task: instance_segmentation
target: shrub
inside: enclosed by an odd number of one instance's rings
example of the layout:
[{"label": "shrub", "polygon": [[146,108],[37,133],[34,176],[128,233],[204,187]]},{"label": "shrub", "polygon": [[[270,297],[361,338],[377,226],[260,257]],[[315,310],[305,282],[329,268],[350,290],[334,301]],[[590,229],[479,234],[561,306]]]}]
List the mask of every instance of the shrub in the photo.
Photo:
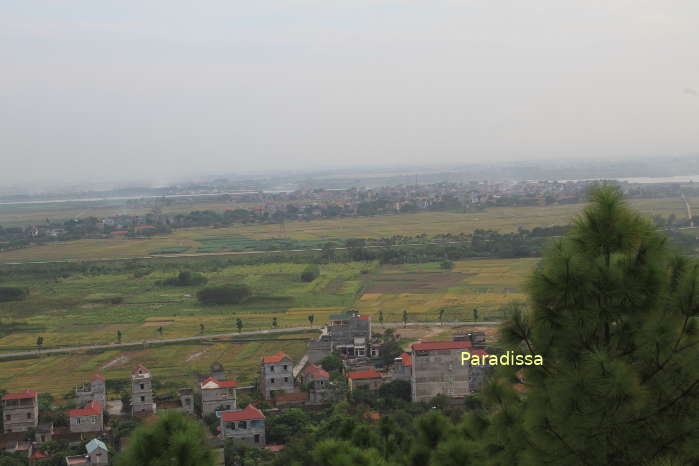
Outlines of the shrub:
[{"label": "shrub", "polygon": [[319,266],[315,264],[312,264],[307,266],[304,270],[301,275],[301,280],[304,282],[311,282],[320,276],[320,270]]},{"label": "shrub", "polygon": [[27,288],[13,287],[0,287],[0,302],[13,301],[22,300],[26,298],[29,294],[29,290]]},{"label": "shrub", "polygon": [[203,288],[197,292],[197,299],[203,304],[211,305],[232,304],[239,304],[252,295],[252,291],[247,285],[241,284],[234,284],[232,285],[226,285]]}]

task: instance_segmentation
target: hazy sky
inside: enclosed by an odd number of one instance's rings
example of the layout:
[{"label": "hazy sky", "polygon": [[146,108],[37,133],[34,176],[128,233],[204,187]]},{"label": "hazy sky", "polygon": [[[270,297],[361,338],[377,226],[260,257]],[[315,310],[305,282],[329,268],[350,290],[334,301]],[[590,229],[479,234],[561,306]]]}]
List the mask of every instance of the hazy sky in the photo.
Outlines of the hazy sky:
[{"label": "hazy sky", "polygon": [[420,0],[223,0],[44,0],[4,0],[0,6],[0,184],[128,177],[163,182],[177,175],[360,164],[469,162],[539,158],[618,157],[693,153],[699,148],[699,3],[695,0]]}]

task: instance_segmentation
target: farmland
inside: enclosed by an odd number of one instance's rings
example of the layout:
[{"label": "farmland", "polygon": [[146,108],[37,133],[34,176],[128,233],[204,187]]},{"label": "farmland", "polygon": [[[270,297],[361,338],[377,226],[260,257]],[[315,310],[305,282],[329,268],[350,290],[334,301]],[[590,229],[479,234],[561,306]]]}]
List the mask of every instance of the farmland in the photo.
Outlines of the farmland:
[{"label": "farmland", "polygon": [[[30,287],[30,296],[24,301],[1,303],[0,352],[35,350],[38,335],[44,338],[43,348],[116,342],[116,331],[122,332],[123,341],[143,341],[199,335],[203,324],[205,334],[236,332],[235,321],[240,317],[246,330],[271,328],[273,318],[277,318],[279,328],[307,326],[309,314],[314,316],[316,326],[327,321],[329,315],[353,307],[376,318],[381,309],[386,320],[400,321],[403,308],[409,311],[411,321],[435,322],[439,307],[447,308],[445,319],[465,319],[474,305],[482,308],[481,319],[500,317],[493,311],[513,299],[522,299],[521,282],[537,261],[531,259],[458,261],[450,272],[442,270],[437,263],[380,267],[374,263],[327,264],[322,266],[320,278],[306,284],[299,279],[304,264],[272,264],[222,267],[205,272],[209,284],[246,283],[254,290],[254,297],[240,305],[202,306],[195,300],[196,287],[164,287],[157,282],[174,275],[173,271],[155,270],[143,277],[125,273],[79,274],[47,280],[17,280],[2,283]],[[211,361],[220,360],[236,379],[252,381],[260,354],[282,350],[297,359],[305,352],[306,340],[318,334],[310,332],[269,336],[260,341],[226,343],[213,340],[42,356],[36,359],[0,361],[0,387],[14,389],[36,384],[55,394],[62,394],[98,370],[110,378],[125,378],[135,362],[144,362],[164,383],[191,383],[197,373],[204,373]]]},{"label": "farmland", "polygon": [[[529,228],[568,224],[573,216],[581,210],[583,203],[540,207],[497,207],[474,213],[434,212],[366,217],[358,217],[291,222],[285,223],[285,231],[281,233],[279,224],[236,225],[224,228],[192,228],[176,230],[172,234],[143,239],[86,239],[42,245],[0,253],[0,262],[39,260],[116,258],[143,256],[156,252],[184,252],[234,250],[249,250],[250,241],[284,239],[305,242],[296,244],[302,247],[311,247],[325,241],[359,237],[376,238],[403,235],[458,233],[468,233],[478,229],[492,229],[502,232],[515,231],[519,228]],[[681,200],[672,198],[634,200],[629,203],[646,215],[685,216],[685,207]],[[699,205],[699,199],[694,198],[689,201],[695,205]]]}]

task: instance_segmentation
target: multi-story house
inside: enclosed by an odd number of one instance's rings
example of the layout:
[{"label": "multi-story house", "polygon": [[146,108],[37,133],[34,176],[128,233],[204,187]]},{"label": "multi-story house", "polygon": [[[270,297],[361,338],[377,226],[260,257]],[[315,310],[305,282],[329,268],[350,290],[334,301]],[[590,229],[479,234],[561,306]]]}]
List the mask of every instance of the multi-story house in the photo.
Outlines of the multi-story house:
[{"label": "multi-story house", "polygon": [[324,334],[328,335],[330,343],[330,350],[344,356],[351,357],[367,357],[370,353],[371,331],[371,320],[369,316],[365,315],[361,315],[355,311],[351,311],[348,313],[331,315],[330,320],[323,330]]},{"label": "multi-story house", "polygon": [[3,425],[5,433],[16,432],[25,432],[31,429],[36,429],[38,425],[39,414],[38,411],[38,391],[27,389],[22,392],[16,393],[8,393],[2,397],[3,409]]},{"label": "multi-story house", "polygon": [[465,351],[472,351],[470,341],[436,341],[430,342],[413,343],[411,352],[412,366],[411,385],[412,401],[416,402],[431,400],[435,395],[443,394],[449,397],[463,397],[473,392],[470,382],[472,374],[471,365],[462,365],[461,354]]},{"label": "multi-story house", "polygon": [[105,408],[106,404],[106,386],[105,377],[96,374],[90,382],[76,388],[75,393],[77,406],[80,407],[84,406],[91,401],[95,401]]},{"label": "multi-story house", "polygon": [[202,411],[203,416],[216,412],[218,410],[232,410],[237,408],[237,401],[236,390],[237,382],[232,380],[228,381],[224,380],[220,380],[210,377],[200,384],[201,393]]},{"label": "multi-story house", "polygon": [[82,408],[70,410],[68,411],[69,421],[69,427],[71,432],[99,432],[103,430],[103,408],[97,401],[92,401]]},{"label": "multi-story house", "polygon": [[265,417],[263,413],[253,405],[249,404],[246,408],[241,410],[225,411],[220,414],[221,428],[221,433],[224,439],[233,439],[238,441],[242,441],[254,446],[265,447]]},{"label": "multi-story house", "polygon": [[309,364],[303,370],[300,377],[308,393],[310,403],[324,403],[332,400],[332,391],[330,385],[330,377],[329,373],[320,367],[313,364]]},{"label": "multi-story house", "polygon": [[368,369],[361,371],[355,371],[347,373],[349,391],[352,391],[360,387],[366,387],[370,390],[377,390],[383,382],[383,378],[381,374],[374,369]]},{"label": "multi-story house", "polygon": [[279,352],[271,356],[266,356],[262,358],[260,379],[260,389],[262,394],[266,400],[272,399],[273,392],[278,392],[289,393],[295,391],[293,372],[293,360],[283,352]]},{"label": "multi-story house", "polygon": [[131,378],[131,407],[132,415],[147,415],[156,412],[156,407],[153,398],[152,383],[151,372],[141,364],[132,371]]}]

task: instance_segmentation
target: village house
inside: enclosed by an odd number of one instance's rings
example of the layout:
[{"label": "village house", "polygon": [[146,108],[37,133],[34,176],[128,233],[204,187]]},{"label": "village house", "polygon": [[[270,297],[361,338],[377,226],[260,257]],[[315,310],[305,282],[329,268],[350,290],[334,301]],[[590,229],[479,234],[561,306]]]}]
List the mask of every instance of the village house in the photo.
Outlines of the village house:
[{"label": "village house", "polygon": [[131,378],[131,407],[132,415],[148,415],[156,412],[156,407],[153,398],[151,372],[141,364],[132,371]]},{"label": "village house", "polygon": [[65,458],[67,466],[83,465],[98,466],[107,466],[110,464],[109,451],[105,443],[98,439],[93,439],[85,445],[86,455],[69,456]]},{"label": "village house", "polygon": [[254,405],[250,404],[246,408],[241,410],[225,411],[220,413],[221,429],[221,433],[224,439],[232,439],[244,442],[254,446],[265,447],[265,417],[261,410],[257,409]]},{"label": "village house", "polygon": [[106,386],[105,377],[96,374],[90,382],[75,388],[76,401],[77,407],[82,407],[91,401],[95,401],[105,408],[106,404]]},{"label": "village house", "polygon": [[200,387],[201,391],[202,417],[220,410],[232,410],[237,408],[237,399],[236,390],[237,382],[232,380],[228,381],[224,380],[220,380],[211,377],[201,382]]},{"label": "village house", "polygon": [[54,424],[51,422],[44,423],[39,423],[35,431],[34,437],[34,441],[39,444],[47,442],[52,440],[54,432]]},{"label": "village house", "polygon": [[293,372],[293,360],[283,352],[279,352],[271,356],[266,356],[262,358],[260,379],[260,390],[265,400],[271,400],[274,392],[290,393],[295,391]]},{"label": "village house", "polygon": [[391,377],[395,380],[403,380],[410,381],[412,373],[412,355],[404,351],[401,355],[395,358],[392,368]]},{"label": "village house", "polygon": [[323,333],[329,335],[330,350],[343,356],[351,358],[356,357],[365,357],[370,355],[371,327],[371,320],[369,316],[360,314],[353,310],[348,313],[331,315],[330,320],[323,330]]},{"label": "village house", "polygon": [[[472,385],[475,375],[470,364],[462,365],[461,358],[461,353],[465,351],[482,353],[482,349],[474,350],[470,341],[436,341],[430,342],[413,343],[411,352],[412,364],[411,386],[412,398],[413,402],[427,401],[440,394],[455,398],[464,397],[474,392],[478,388]],[[483,368],[477,368],[478,374],[481,375]]]},{"label": "village house", "polygon": [[374,369],[366,369],[368,370],[350,372],[347,374],[349,391],[352,391],[360,387],[366,387],[370,390],[375,390],[379,388],[382,383],[383,379],[382,375]]},{"label": "village house", "polygon": [[68,411],[69,423],[70,431],[75,433],[78,432],[99,432],[103,430],[103,407],[97,401],[90,401],[85,407]]},{"label": "village house", "polygon": [[27,389],[22,392],[16,393],[8,393],[2,397],[3,409],[3,427],[5,433],[18,432],[25,432],[31,429],[37,429],[39,416],[38,409],[38,391]]},{"label": "village house", "polygon": [[211,377],[218,380],[225,380],[225,372],[224,367],[220,362],[216,361],[217,362],[212,363],[210,367],[210,377]]},{"label": "village house", "polygon": [[300,376],[302,382],[308,392],[310,403],[317,404],[331,401],[332,392],[330,388],[330,377],[329,373],[320,367],[313,364],[308,364],[303,370]]}]

